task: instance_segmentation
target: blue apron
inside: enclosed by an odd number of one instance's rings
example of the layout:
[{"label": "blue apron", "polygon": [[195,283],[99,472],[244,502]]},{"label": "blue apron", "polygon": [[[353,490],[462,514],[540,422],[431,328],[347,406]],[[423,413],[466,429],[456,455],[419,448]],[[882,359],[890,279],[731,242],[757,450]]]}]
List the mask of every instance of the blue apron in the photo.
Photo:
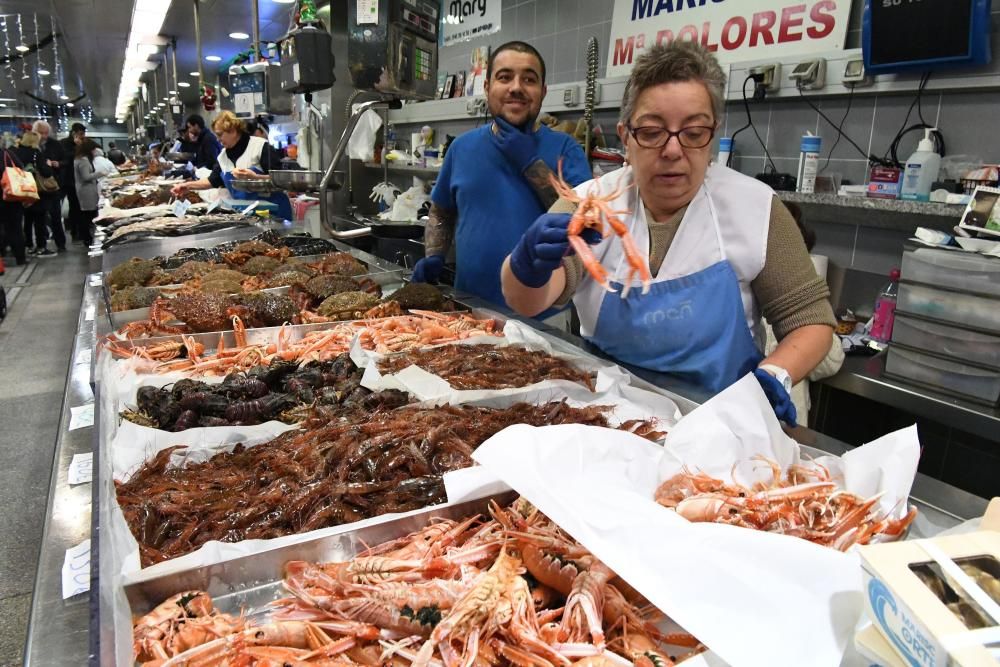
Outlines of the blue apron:
[{"label": "blue apron", "polygon": [[[236,189],[234,185],[234,179],[231,172],[223,171],[222,178],[224,183],[232,198],[236,200],[254,201],[252,200],[266,201],[275,204],[278,208],[277,215],[285,220],[293,220],[293,214],[289,198],[284,192],[275,192],[268,196],[265,196],[261,194],[249,193]],[[250,170],[256,173],[264,173],[252,166]]]},{"label": "blue apron", "polygon": [[[652,283],[646,295],[639,289],[630,289],[627,298],[621,298],[622,283],[611,280],[618,293],[608,293],[603,297],[594,333],[590,340],[608,354],[626,363],[677,376],[711,393],[717,393],[756,368],[763,358],[746,323],[738,276],[726,255],[718,220],[710,194],[706,192],[708,204],[721,257],[720,261],[689,275]],[[621,259],[615,277],[620,275]]]}]

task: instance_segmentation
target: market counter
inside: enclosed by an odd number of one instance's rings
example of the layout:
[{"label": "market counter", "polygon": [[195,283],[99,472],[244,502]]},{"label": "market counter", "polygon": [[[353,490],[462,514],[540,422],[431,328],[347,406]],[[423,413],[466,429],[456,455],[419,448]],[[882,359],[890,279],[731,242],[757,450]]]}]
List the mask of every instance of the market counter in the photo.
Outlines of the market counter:
[{"label": "market counter", "polygon": [[[92,484],[69,485],[67,473],[69,463],[75,453],[97,452],[96,427],[85,427],[69,431],[72,408],[92,403],[94,399],[90,384],[91,359],[95,344],[94,317],[100,303],[101,291],[96,274],[88,279],[62,412],[62,428],[57,442],[41,552],[37,571],[24,661],[24,665],[113,664],[114,646],[107,640],[109,600],[101,598],[101,581],[107,574],[101,571],[97,555],[100,534],[96,499],[91,507]],[[920,514],[912,529],[912,535],[923,536],[933,534],[984,513],[986,500],[918,474],[911,497],[920,509]],[[89,596],[80,595],[63,600],[61,573],[65,551],[89,538],[93,544]],[[691,386],[661,374],[625,367],[644,382],[671,393],[682,413],[689,412],[708,397]],[[839,454],[849,449],[847,445],[801,427],[791,433],[801,443],[832,454]],[[584,341],[533,321],[528,321],[532,326],[580,347],[595,355],[603,356]],[[462,295],[455,295],[469,306],[499,310],[496,306]],[[505,312],[512,319],[526,320]]]},{"label": "market counter", "polygon": [[1000,408],[986,406],[885,377],[885,354],[872,357],[848,356],[839,373],[819,383],[878,403],[893,407],[913,415],[935,421],[1000,444]]}]

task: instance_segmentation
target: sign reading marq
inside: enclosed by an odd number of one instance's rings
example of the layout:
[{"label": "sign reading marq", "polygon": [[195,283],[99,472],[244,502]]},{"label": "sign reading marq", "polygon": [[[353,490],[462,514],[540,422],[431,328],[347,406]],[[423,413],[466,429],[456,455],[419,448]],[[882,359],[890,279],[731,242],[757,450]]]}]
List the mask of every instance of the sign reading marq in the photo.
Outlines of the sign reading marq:
[{"label": "sign reading marq", "polygon": [[722,64],[742,61],[759,60],[841,50],[844,45],[850,11],[850,0],[811,0],[800,2],[785,0],[788,4],[784,6],[774,0],[615,0],[607,70],[607,77],[628,75],[634,60],[647,46],[679,39],[700,42],[713,52]]}]

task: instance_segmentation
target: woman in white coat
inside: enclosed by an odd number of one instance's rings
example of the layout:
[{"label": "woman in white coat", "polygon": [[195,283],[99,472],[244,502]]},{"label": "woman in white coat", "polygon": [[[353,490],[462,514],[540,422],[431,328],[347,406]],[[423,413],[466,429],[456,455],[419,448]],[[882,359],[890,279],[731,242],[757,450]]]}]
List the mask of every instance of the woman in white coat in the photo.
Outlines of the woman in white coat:
[{"label": "woman in white coat", "polygon": [[179,197],[189,190],[200,190],[225,187],[233,199],[268,201],[277,205],[277,216],[289,220],[293,217],[290,202],[285,193],[277,192],[267,196],[240,191],[235,184],[235,180],[267,180],[270,169],[280,169],[280,156],[265,139],[248,134],[245,123],[229,111],[224,111],[214,119],[212,126],[224,149],[219,155],[211,173],[207,178],[182,183],[172,187],[172,194]]},{"label": "woman in white coat", "polygon": [[[576,205],[565,197],[532,224],[502,266],[502,287],[509,306],[528,317],[572,299],[579,314],[582,335],[613,357],[630,364],[678,376],[713,394],[754,371],[780,419],[795,424],[795,409],[788,395],[792,385],[808,375],[829,351],[834,320],[827,285],[817,275],[793,218],[767,185],[721,165],[710,165],[711,142],[724,112],[725,76],[713,55],[697,43],[675,42],[650,48],[638,58],[626,86],[617,130],[626,152],[626,167],[575,187],[576,198],[620,192],[610,203],[635,241],[638,265],[649,268],[650,288],[647,293],[626,258],[623,242],[615,233],[603,239],[588,229],[581,235],[608,274],[606,285],[589,277],[579,255],[572,252],[566,229]],[[762,314],[771,324],[780,343],[765,359]]]}]

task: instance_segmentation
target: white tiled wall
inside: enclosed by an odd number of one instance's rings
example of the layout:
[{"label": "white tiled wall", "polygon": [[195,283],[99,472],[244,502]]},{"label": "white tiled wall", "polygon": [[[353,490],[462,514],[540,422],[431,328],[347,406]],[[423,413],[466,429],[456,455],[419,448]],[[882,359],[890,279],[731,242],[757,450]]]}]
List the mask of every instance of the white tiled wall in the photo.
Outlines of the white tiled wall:
[{"label": "white tiled wall", "polygon": [[[500,33],[440,50],[440,70],[450,73],[468,69],[472,48],[487,44],[494,47],[516,38],[530,43],[538,49],[546,62],[548,84],[584,80],[586,44],[590,37],[598,37],[600,52],[599,77],[604,75],[611,24],[612,0],[504,0]],[[834,128],[802,100],[784,98],[752,104],[753,121],[779,171],[796,173],[800,138],[808,130],[824,138],[823,165],[827,174],[838,173],[855,184],[866,181],[867,159],[845,140],[841,140],[830,156],[837,134]],[[941,128],[949,155],[965,155],[988,162],[1000,163],[1000,91],[924,94],[921,105],[924,120]],[[858,95],[849,100],[846,93],[813,102],[838,125],[844,118],[843,131],[867,153],[884,154],[903,123],[915,96],[911,93],[899,94]],[[843,266],[881,274],[899,262],[906,233],[867,229],[845,219],[843,224],[817,220],[820,249]],[[749,129],[738,138],[733,166],[750,175],[762,172],[767,163],[760,145]],[[730,135],[747,121],[742,102],[730,102],[723,123],[722,135]],[[846,47],[859,48],[863,0],[854,0]],[[598,112],[595,118],[609,138],[614,138],[615,111]],[[457,121],[437,129],[440,133],[457,134],[472,127],[475,121]],[[919,137],[914,131],[900,144],[899,157],[904,160],[915,148]],[[997,36],[1000,31],[1000,2],[994,5],[994,55],[1000,57]],[[918,122],[917,109],[913,109],[907,125]]]}]

